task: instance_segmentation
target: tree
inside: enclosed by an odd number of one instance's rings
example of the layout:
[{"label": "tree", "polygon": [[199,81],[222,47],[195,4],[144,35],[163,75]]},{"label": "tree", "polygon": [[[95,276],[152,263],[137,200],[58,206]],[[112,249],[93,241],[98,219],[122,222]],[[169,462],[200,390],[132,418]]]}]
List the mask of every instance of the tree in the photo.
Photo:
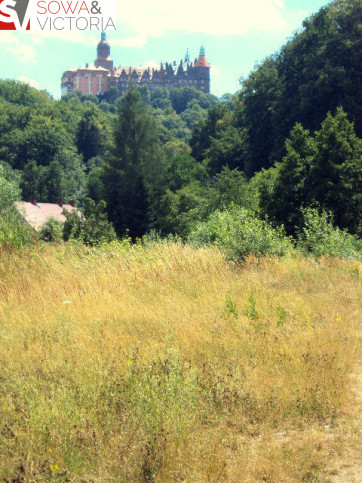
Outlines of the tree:
[{"label": "tree", "polygon": [[33,242],[35,237],[29,225],[25,223],[15,203],[20,199],[20,191],[16,182],[8,179],[5,175],[5,171],[2,165],[0,165],[0,247],[6,247],[19,248],[24,245]]},{"label": "tree", "polygon": [[312,132],[318,129],[328,112],[334,112],[338,106],[342,106],[354,123],[357,135],[362,136],[362,106],[360,100],[362,96],[362,55],[360,27],[362,15],[362,5],[360,0],[334,0],[304,21],[303,26],[281,49],[278,53],[266,59],[252,71],[242,83],[238,107],[235,113],[237,126],[248,128],[250,147],[250,162],[248,170],[249,176],[261,169],[270,167],[275,160],[281,160],[285,153],[285,140],[296,123],[300,123]]},{"label": "tree", "polygon": [[185,110],[181,114],[181,118],[187,125],[190,130],[194,130],[197,124],[206,119],[207,115],[207,111],[203,108],[199,104],[196,99],[192,99],[187,105]]},{"label": "tree", "polygon": [[274,180],[269,179],[269,188],[261,192],[261,206],[274,221],[285,224],[288,233],[295,233],[296,229],[302,222],[301,208],[317,204],[329,212],[333,213],[334,219],[339,227],[349,229],[352,233],[361,234],[362,200],[361,188],[362,184],[362,140],[356,136],[353,124],[349,122],[346,114],[341,108],[336,111],[335,117],[329,112],[322,126],[313,136],[299,124],[294,127],[289,138],[286,142],[286,148],[287,154],[274,170]]},{"label": "tree", "polygon": [[232,205],[242,207],[254,211],[258,211],[258,201],[256,191],[248,182],[244,173],[236,169],[231,170],[227,167],[224,167],[221,172],[214,177],[209,185],[206,195],[206,205],[208,206],[207,213],[209,214],[217,210],[222,210],[227,209]]},{"label": "tree", "polygon": [[200,122],[195,128],[192,134],[192,137],[190,141],[190,145],[192,149],[192,155],[196,160],[201,161],[205,158],[205,150],[209,148],[211,142],[211,138],[215,138],[217,134],[217,125],[220,120],[229,112],[229,110],[226,104],[217,104],[210,108],[208,112],[206,120]]},{"label": "tree", "polygon": [[159,142],[157,126],[148,108],[143,102],[138,89],[131,87],[120,103],[117,123],[114,134],[114,143],[109,161],[105,164],[103,179],[106,192],[108,217],[113,224],[118,235],[124,235],[128,230],[131,237],[135,238],[144,235],[151,225],[155,208],[156,202],[163,185],[164,167]]},{"label": "tree", "polygon": [[177,114],[181,114],[186,108],[190,102],[195,99],[202,108],[207,109],[216,104],[217,100],[215,96],[208,94],[203,93],[199,90],[190,86],[178,89],[172,89],[169,94],[173,109],[175,110]]},{"label": "tree", "polygon": [[106,128],[99,118],[99,112],[93,104],[88,104],[88,106],[84,112],[78,126],[76,137],[76,143],[79,153],[83,155],[84,162],[88,162],[92,158],[98,156],[103,151],[105,139],[105,135],[104,135]]},{"label": "tree", "polygon": [[79,239],[87,245],[92,246],[110,242],[115,240],[116,236],[114,229],[111,223],[109,223],[107,218],[106,203],[103,201],[97,204],[92,200],[86,197],[83,209],[83,213],[81,216],[75,211],[69,212],[64,210],[63,214],[67,217],[63,227],[63,240],[68,241],[71,239]]},{"label": "tree", "polygon": [[20,128],[12,131],[8,133],[3,141],[7,143],[7,149],[4,153],[6,158],[13,168],[18,169],[23,169],[26,163],[32,160],[36,160],[37,164],[45,166],[49,164],[54,158],[57,153],[61,151],[71,151],[76,155],[73,145],[73,140],[70,133],[67,132],[65,127],[61,122],[42,115],[33,115],[24,129]]},{"label": "tree", "polygon": [[247,165],[248,153],[248,143],[246,129],[239,129],[231,125],[230,125],[225,128],[221,129],[219,133],[214,137],[210,137],[210,147],[205,150],[205,156],[208,162],[210,173],[210,175],[214,175],[222,170],[223,167],[227,167],[231,169],[237,168],[244,171]]},{"label": "tree", "polygon": [[354,125],[348,121],[347,115],[342,108],[338,108],[334,117],[330,112],[322,125],[321,129],[316,133],[315,137],[317,148],[317,153],[312,162],[309,176],[307,178],[307,182],[310,187],[311,193],[310,198],[319,202],[322,207],[333,213],[337,225],[343,228],[347,228],[353,233],[362,234],[362,228],[362,146],[362,139],[358,138],[354,130]]},{"label": "tree", "polygon": [[300,226],[302,218],[300,208],[311,201],[310,185],[308,181],[310,174],[310,169],[317,151],[317,147],[314,139],[311,135],[309,131],[304,129],[302,125],[296,124],[291,133],[289,138],[286,142],[286,154],[281,163],[278,164],[278,176],[275,184],[269,186],[273,188],[272,197],[268,191],[262,193],[262,205],[270,217],[277,222],[284,224],[289,233],[295,233],[296,226]]},{"label": "tree", "polygon": [[278,136],[278,129],[279,125],[276,121],[279,107],[282,95],[282,81],[279,75],[275,59],[270,57],[264,61],[262,65],[258,66],[243,83],[243,88],[240,95],[242,101],[236,114],[238,120],[237,127],[246,127],[248,132],[249,148],[249,161],[246,167],[247,174],[251,176],[262,168],[269,167],[273,164],[277,151],[275,148],[275,141]]}]

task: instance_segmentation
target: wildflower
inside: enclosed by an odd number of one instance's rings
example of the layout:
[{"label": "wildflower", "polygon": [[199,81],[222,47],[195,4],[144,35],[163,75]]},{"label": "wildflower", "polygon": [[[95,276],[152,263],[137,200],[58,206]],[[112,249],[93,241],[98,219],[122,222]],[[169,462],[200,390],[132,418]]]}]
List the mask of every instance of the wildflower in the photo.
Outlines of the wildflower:
[{"label": "wildflower", "polygon": [[341,317],[336,317],[336,322],[340,322],[341,321]]},{"label": "wildflower", "polygon": [[297,451],[294,449],[291,451],[294,453]]},{"label": "wildflower", "polygon": [[48,451],[51,452],[52,452],[52,448],[48,448]]},{"label": "wildflower", "polygon": [[51,471],[57,471],[59,470],[59,466],[56,464],[51,464],[50,467]]}]

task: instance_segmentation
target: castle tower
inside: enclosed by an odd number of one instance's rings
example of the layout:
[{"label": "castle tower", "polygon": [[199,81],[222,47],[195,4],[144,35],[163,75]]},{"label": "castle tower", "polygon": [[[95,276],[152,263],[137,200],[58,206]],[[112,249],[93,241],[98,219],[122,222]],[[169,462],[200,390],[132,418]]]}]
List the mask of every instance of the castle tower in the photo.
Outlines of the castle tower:
[{"label": "castle tower", "polygon": [[195,68],[195,78],[197,81],[197,88],[201,90],[206,93],[210,93],[210,65],[206,57],[205,48],[201,46],[198,59],[196,60],[194,70]]},{"label": "castle tower", "polygon": [[190,63],[190,57],[189,50],[187,47],[187,52],[186,52],[184,61],[186,64]]},{"label": "castle tower", "polygon": [[107,41],[105,32],[101,32],[101,40],[98,44],[97,49],[97,58],[94,63],[96,67],[102,67],[106,69],[111,70],[113,69],[113,60],[111,59],[110,52],[110,46]]}]

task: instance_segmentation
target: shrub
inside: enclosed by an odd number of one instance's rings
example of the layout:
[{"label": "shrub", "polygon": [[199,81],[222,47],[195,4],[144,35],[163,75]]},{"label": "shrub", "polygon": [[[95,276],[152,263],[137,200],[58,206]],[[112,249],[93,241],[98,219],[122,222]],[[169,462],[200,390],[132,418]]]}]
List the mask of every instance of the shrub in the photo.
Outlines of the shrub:
[{"label": "shrub", "polygon": [[63,237],[63,225],[64,224],[53,218],[49,218],[45,224],[42,227],[39,233],[39,237],[43,240],[49,242],[60,242]]},{"label": "shrub", "polygon": [[108,222],[106,211],[106,204],[103,200],[97,205],[92,199],[86,198],[83,210],[83,216],[79,216],[77,212],[69,212],[65,211],[63,213],[66,217],[63,230],[63,237],[65,241],[72,239],[79,239],[87,245],[92,246],[110,242],[116,239],[116,235],[112,223]]},{"label": "shrub", "polygon": [[34,240],[34,232],[25,222],[14,203],[20,198],[20,192],[16,182],[11,181],[6,178],[3,166],[0,165],[0,247],[6,247],[19,248],[24,245],[29,244]]},{"label": "shrub", "polygon": [[252,211],[237,207],[232,207],[225,211],[217,211],[212,214],[207,221],[199,224],[191,234],[189,238],[190,243],[198,246],[202,245],[215,244],[224,251],[228,259],[234,261],[239,261],[245,259],[249,254],[253,254],[258,257],[264,255],[275,255],[282,256],[293,250],[293,246],[290,238],[286,237],[283,227],[273,228],[269,223],[258,218]]},{"label": "shrub", "polygon": [[343,258],[359,258],[360,256],[357,239],[346,231],[334,226],[333,223],[333,215],[324,210],[320,211],[316,208],[304,208],[302,212],[304,220],[304,225],[299,234],[298,239],[298,249],[305,255],[311,255],[318,257],[325,255]]}]

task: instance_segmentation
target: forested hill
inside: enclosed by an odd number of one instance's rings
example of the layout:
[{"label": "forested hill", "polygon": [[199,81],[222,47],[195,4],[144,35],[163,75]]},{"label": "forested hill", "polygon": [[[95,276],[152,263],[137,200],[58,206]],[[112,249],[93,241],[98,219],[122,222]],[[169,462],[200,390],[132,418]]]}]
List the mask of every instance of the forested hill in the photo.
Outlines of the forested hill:
[{"label": "forested hill", "polygon": [[[279,52],[269,57],[256,67],[242,83],[242,87],[239,97],[236,112],[229,124],[245,131],[240,133],[242,145],[247,141],[248,147],[234,164],[251,174],[271,165],[285,154],[285,141],[296,122],[301,123],[306,129],[317,130],[330,110],[333,114],[337,107],[342,107],[347,114],[350,121],[354,122],[357,135],[362,136],[362,4],[360,0],[337,0],[332,2],[317,13],[304,21],[302,30],[295,35]],[[195,157],[201,157],[199,141],[196,136],[193,142]],[[206,148],[201,140],[201,148]]]},{"label": "forested hill", "polygon": [[189,88],[148,92],[147,88],[133,88],[122,98],[115,89],[100,97],[71,95],[59,101],[26,85],[11,81],[0,81],[0,176],[18,183],[23,199],[34,198],[43,201],[76,200],[81,207],[88,196],[96,202],[106,201],[108,217],[121,237],[127,232],[135,239],[154,228],[163,235],[174,234],[186,238],[198,223],[207,222],[214,212],[221,213],[233,206],[245,210],[255,218],[266,219],[276,226],[283,224],[290,235],[297,236],[307,207],[331,213],[337,226],[356,234],[361,234],[361,210],[362,56],[361,33],[362,5],[360,0],[336,0],[305,21],[301,30],[282,49],[259,64],[242,83],[240,93],[219,98]]}]

